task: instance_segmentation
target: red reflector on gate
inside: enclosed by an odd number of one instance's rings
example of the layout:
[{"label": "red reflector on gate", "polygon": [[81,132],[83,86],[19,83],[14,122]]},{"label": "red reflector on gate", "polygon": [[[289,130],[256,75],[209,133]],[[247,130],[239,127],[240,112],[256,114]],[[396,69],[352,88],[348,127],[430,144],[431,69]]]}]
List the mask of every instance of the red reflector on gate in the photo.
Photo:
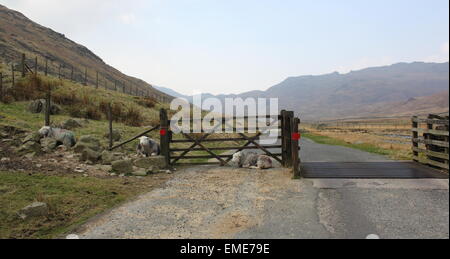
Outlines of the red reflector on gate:
[{"label": "red reflector on gate", "polygon": [[167,130],[163,129],[160,130],[160,135],[162,136],[166,136],[167,134]]},{"label": "red reflector on gate", "polygon": [[293,140],[297,141],[301,139],[301,134],[299,133],[293,133],[292,136],[292,140]]}]

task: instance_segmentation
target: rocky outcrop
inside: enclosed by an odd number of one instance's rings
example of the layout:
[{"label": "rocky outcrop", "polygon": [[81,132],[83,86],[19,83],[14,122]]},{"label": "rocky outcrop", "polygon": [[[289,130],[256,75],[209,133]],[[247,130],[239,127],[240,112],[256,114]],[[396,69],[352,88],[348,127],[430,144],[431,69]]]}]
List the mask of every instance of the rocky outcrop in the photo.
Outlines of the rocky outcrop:
[{"label": "rocky outcrop", "polygon": [[[28,107],[28,111],[32,113],[45,113],[46,105],[46,100],[44,99],[40,99],[31,102]],[[61,108],[57,105],[53,103],[51,103],[50,112],[51,115],[55,115],[60,113],[61,112]]]}]

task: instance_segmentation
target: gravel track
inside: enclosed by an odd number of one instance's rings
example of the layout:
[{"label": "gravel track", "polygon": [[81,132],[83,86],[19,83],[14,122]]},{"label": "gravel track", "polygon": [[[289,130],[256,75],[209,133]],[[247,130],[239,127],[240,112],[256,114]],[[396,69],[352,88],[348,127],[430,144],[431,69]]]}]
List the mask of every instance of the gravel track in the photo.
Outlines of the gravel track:
[{"label": "gravel track", "polygon": [[[154,190],[86,224],[79,233],[82,238],[256,238],[364,238],[373,233],[383,238],[449,238],[449,180],[426,179],[422,180],[339,180],[333,179],[311,180],[292,180],[290,171],[285,169],[273,169],[264,171],[243,169],[201,166],[179,170],[164,188]],[[316,144],[309,140],[303,140],[301,155],[303,161],[357,162],[386,161],[387,158],[352,149]]]}]

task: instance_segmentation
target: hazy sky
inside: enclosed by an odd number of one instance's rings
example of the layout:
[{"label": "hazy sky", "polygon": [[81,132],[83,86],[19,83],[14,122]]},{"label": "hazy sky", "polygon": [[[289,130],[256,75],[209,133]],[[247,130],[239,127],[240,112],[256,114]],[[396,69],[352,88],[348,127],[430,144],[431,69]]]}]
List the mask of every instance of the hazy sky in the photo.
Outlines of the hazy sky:
[{"label": "hazy sky", "polygon": [[71,39],[88,47],[110,64],[128,74],[144,79],[150,83],[171,88],[185,94],[196,92],[225,93],[235,93],[258,89],[264,90],[290,76],[330,73],[334,71],[345,72],[371,66],[414,61],[445,62],[449,60],[449,0],[315,0],[95,0],[0,0],[1,4],[21,12],[37,22],[64,34]]}]

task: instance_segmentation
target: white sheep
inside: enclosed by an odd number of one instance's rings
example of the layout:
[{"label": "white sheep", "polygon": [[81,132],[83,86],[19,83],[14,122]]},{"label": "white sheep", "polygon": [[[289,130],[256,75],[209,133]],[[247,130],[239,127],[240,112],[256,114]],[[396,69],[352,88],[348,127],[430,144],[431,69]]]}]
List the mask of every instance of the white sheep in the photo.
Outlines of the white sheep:
[{"label": "white sheep", "polygon": [[139,143],[137,148],[137,152],[139,156],[149,157],[152,156],[156,156],[160,155],[161,151],[160,150],[160,146],[156,141],[145,136],[139,138]]},{"label": "white sheep", "polygon": [[273,168],[272,160],[269,156],[263,155],[259,155],[253,152],[243,153],[245,152],[238,152],[233,155],[233,157],[232,162],[238,166],[238,167],[256,169],[268,169]]},{"label": "white sheep", "polygon": [[63,129],[57,128],[53,128],[48,126],[44,126],[38,131],[41,136],[45,138],[51,138],[56,140],[59,144],[63,144],[65,146],[69,148],[74,146],[76,143],[74,132]]}]

